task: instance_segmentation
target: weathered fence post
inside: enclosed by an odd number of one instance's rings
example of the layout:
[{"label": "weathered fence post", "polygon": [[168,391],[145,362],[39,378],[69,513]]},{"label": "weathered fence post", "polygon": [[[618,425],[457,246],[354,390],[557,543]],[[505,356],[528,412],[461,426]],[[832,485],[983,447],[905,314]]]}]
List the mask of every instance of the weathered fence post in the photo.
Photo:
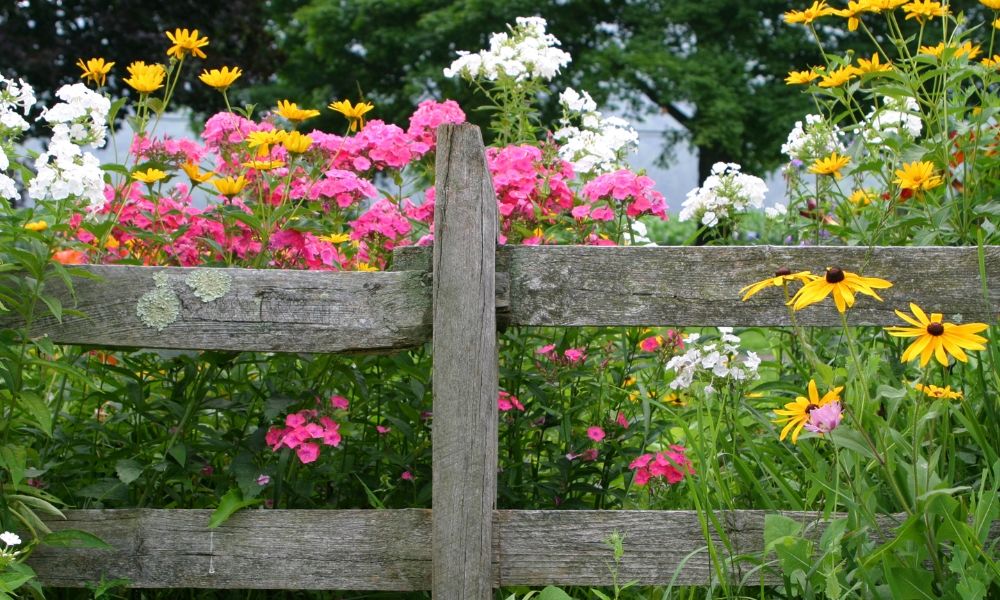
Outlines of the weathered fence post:
[{"label": "weathered fence post", "polygon": [[497,231],[497,207],[480,131],[473,125],[445,125],[438,128],[437,145],[435,236],[433,255],[433,558],[432,590],[436,600],[487,600],[492,597],[491,582],[492,514],[496,498],[498,376],[495,307],[495,258]]}]

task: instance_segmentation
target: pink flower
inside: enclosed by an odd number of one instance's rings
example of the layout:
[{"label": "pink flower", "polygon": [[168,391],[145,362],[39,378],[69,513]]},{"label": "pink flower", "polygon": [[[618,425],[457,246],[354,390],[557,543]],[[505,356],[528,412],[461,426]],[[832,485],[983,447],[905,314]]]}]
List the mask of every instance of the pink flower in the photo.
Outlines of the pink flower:
[{"label": "pink flower", "polygon": [[535,352],[538,354],[550,357],[551,358],[553,357],[553,353],[555,349],[555,344],[549,344],[538,348]]},{"label": "pink flower", "polygon": [[601,427],[597,426],[592,426],[587,429],[587,435],[590,439],[596,443],[600,442],[604,439],[606,435],[604,431]]},{"label": "pink flower", "polygon": [[809,421],[805,424],[805,428],[812,432],[822,434],[831,432],[839,426],[842,416],[842,407],[840,402],[832,402],[818,408],[813,409],[809,414]]},{"label": "pink flower", "polygon": [[505,391],[501,390],[498,394],[498,409],[502,412],[507,412],[515,408],[523,412],[525,409],[523,405],[518,398]]},{"label": "pink flower", "polygon": [[417,109],[410,118],[410,123],[407,133],[412,139],[422,142],[427,145],[429,151],[434,149],[436,145],[436,129],[439,125],[449,123],[459,124],[466,122],[466,115],[454,100],[447,100],[443,102],[439,102],[432,100],[425,100],[419,104]]},{"label": "pink flower", "polygon": [[400,478],[407,481],[412,481],[414,478],[413,474],[409,471],[408,470],[401,473]]},{"label": "pink flower", "polygon": [[335,409],[344,410],[349,410],[349,401],[345,397],[337,395],[333,395],[330,399],[331,406]]},{"label": "pink flower", "polygon": [[257,484],[262,487],[267,485],[270,483],[271,479],[267,474],[261,474],[256,480]]},{"label": "pink flower", "polygon": [[640,341],[640,348],[646,352],[655,352],[659,347],[663,345],[664,341],[662,336],[657,335],[655,336],[650,336]]},{"label": "pink flower", "polygon": [[297,428],[303,426],[306,421],[305,416],[301,413],[292,413],[286,416],[285,423],[287,427]]},{"label": "pink flower", "polygon": [[646,485],[652,478],[662,478],[669,484],[679,483],[686,475],[691,475],[695,472],[691,463],[685,455],[686,448],[679,445],[673,445],[665,452],[659,452],[655,454],[643,454],[632,461],[628,467],[634,471],[633,481],[638,485]]},{"label": "pink flower", "polygon": [[377,425],[376,427],[376,431],[377,431],[379,435],[384,435],[388,434],[391,430],[391,428],[386,426],[381,425]]},{"label": "pink flower", "polygon": [[304,464],[308,464],[315,461],[318,458],[320,450],[317,444],[310,442],[305,442],[298,446],[296,453],[300,461]]},{"label": "pink flower", "polygon": [[654,189],[654,182],[648,177],[638,175],[626,169],[622,169],[615,172],[601,175],[586,184],[581,194],[592,203],[601,202],[610,205],[614,203],[623,203],[626,208],[626,214],[632,218],[644,215],[654,215],[666,220],[666,213],[667,205],[662,195]]},{"label": "pink flower", "polygon": [[618,425],[625,429],[629,429],[629,422],[625,416],[623,412],[618,412],[616,417],[616,421]]},{"label": "pink flower", "polygon": [[564,351],[564,356],[568,362],[573,363],[580,362],[586,358],[586,354],[583,348],[571,348]]},{"label": "pink flower", "polygon": [[590,462],[597,460],[599,453],[598,449],[594,448],[590,448],[581,453],[579,456],[583,461]]}]

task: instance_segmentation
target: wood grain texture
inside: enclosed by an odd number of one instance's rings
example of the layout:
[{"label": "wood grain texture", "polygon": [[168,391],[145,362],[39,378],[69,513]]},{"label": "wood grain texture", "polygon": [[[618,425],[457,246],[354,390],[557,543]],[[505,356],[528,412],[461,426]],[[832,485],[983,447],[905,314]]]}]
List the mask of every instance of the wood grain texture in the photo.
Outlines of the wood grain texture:
[{"label": "wood grain texture", "polygon": [[[957,322],[996,322],[1000,308],[1000,247],[985,248],[988,302],[983,297],[976,248],[938,247],[878,247],[869,254],[867,248],[837,247],[652,247],[520,246],[503,248],[509,267],[511,323],[525,325],[571,326],[586,325],[762,326],[790,324],[781,289],[769,288],[743,303],[738,290],[749,284],[766,278],[782,267],[821,273],[831,265],[894,282],[894,287],[879,292],[885,302],[861,295],[848,314],[851,325],[887,325],[902,324],[892,309],[907,309],[909,301],[915,302],[928,312],[943,312],[947,320]],[[801,325],[840,326],[840,318],[830,299],[796,313]]]},{"label": "wood grain texture", "polygon": [[[85,317],[66,317],[61,325],[51,318],[39,321],[33,329],[34,334],[48,334],[58,342],[126,347],[163,348],[203,350],[247,350],[297,352],[328,352],[364,349],[393,349],[420,345],[430,338],[431,310],[431,286],[421,272],[386,272],[376,273],[121,266],[85,266],[84,269],[100,278],[96,280],[76,279],[77,307]],[[159,331],[143,323],[136,312],[140,297],[156,288],[153,276],[161,272],[180,303],[179,319]],[[203,302],[186,282],[198,271],[226,274],[231,280],[229,293],[213,301]],[[73,303],[63,295],[65,306]]]},{"label": "wood grain texture", "polygon": [[496,202],[479,129],[468,124],[439,126],[436,181],[435,242],[433,253],[433,394],[434,425],[432,434],[433,488],[433,594],[436,600],[487,600],[491,598],[492,511],[495,506],[498,432],[497,400],[498,386],[497,334],[495,300],[495,252],[498,220]]},{"label": "wood grain texture", "polygon": [[[382,510],[248,510],[240,512],[214,531],[206,528],[211,510],[66,510],[67,521],[49,521],[52,530],[72,528],[95,532],[114,548],[110,550],[39,548],[29,562],[47,587],[81,587],[104,578],[128,577],[131,587],[150,588],[421,590],[431,589],[432,512],[424,509]],[[695,511],[551,511],[503,510],[492,512],[492,571],[490,578],[493,585],[610,585],[611,551],[603,541],[614,531],[624,534],[624,555],[620,570],[619,582],[635,581],[640,585],[702,585],[715,575]],[[765,511],[748,510],[716,513],[737,555],[762,551]],[[735,581],[751,585],[780,582],[771,570],[755,571],[749,562],[730,561],[718,566]],[[804,524],[808,536],[819,537],[826,524],[816,513],[783,512]],[[903,520],[902,515],[886,515],[879,520],[887,533]],[[1000,536],[997,522],[990,531],[991,541]],[[721,545],[716,546],[725,562],[730,557]]]}]

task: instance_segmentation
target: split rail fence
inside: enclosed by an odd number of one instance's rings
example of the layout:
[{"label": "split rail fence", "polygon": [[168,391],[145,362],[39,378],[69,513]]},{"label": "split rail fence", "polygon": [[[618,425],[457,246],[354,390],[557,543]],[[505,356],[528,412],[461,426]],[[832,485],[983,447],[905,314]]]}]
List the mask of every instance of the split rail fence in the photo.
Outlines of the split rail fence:
[{"label": "split rail fence", "polygon": [[[387,351],[433,343],[433,509],[373,510],[244,510],[216,529],[208,529],[209,510],[68,510],[67,520],[48,523],[53,529],[76,528],[96,533],[114,548],[105,550],[40,548],[30,561],[45,585],[75,587],[104,578],[125,577],[138,588],[431,590],[438,599],[486,599],[500,585],[610,585],[610,552],[603,541],[616,530],[627,536],[619,580],[648,585],[709,583],[715,571],[695,511],[588,511],[496,510],[498,354],[496,325],[565,326],[788,326],[783,298],[765,293],[742,303],[737,290],[782,268],[819,270],[832,264],[894,281],[883,302],[861,302],[849,312],[852,325],[896,325],[892,309],[911,301],[965,321],[995,322],[1000,302],[1000,247],[985,248],[984,283],[977,248],[897,247],[497,247],[498,210],[478,128],[463,124],[439,129],[434,248],[398,251],[393,271],[369,273],[226,269],[231,289],[216,301],[204,303],[180,283],[196,269],[93,265],[86,268],[100,279],[76,282],[77,307],[87,316],[40,323],[38,331],[61,343],[130,347],[318,353],[363,350]],[[740,510],[716,515],[736,555],[762,550],[764,511]],[[135,312],[140,296],[163,283],[163,276],[181,298],[180,317],[159,332],[143,324]],[[839,317],[828,306],[801,311],[801,326],[839,326]],[[737,580],[747,575],[739,560],[722,565]],[[808,522],[820,520],[815,513],[783,513]]]}]

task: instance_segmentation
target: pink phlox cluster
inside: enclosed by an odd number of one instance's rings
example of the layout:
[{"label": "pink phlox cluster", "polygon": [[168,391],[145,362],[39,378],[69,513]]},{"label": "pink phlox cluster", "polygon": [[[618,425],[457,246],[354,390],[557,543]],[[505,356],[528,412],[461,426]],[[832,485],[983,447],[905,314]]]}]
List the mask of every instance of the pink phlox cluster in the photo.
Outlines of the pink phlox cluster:
[{"label": "pink phlox cluster", "polygon": [[425,100],[419,104],[417,109],[410,118],[407,133],[411,139],[425,144],[430,152],[436,148],[436,128],[443,124],[458,124],[466,122],[466,116],[455,100],[447,100],[443,102],[439,102],[432,100]]},{"label": "pink phlox cluster", "polygon": [[133,138],[130,150],[131,154],[136,158],[137,162],[150,161],[179,164],[187,162],[198,164],[207,153],[207,149],[194,141],[186,138],[175,139],[170,137],[159,139],[138,135]]},{"label": "pink phlox cluster", "polygon": [[274,252],[274,265],[285,268],[299,268],[304,267],[308,269],[323,270],[342,269],[345,261],[336,248],[332,243],[318,239],[314,234],[290,229],[284,229],[273,233],[270,239],[270,247]]},{"label": "pink phlox cluster", "polygon": [[219,112],[208,119],[201,135],[207,146],[217,149],[223,146],[242,143],[251,132],[262,130],[270,130],[275,128],[271,123],[258,123],[230,112]]},{"label": "pink phlox cluster", "polygon": [[555,344],[547,344],[536,349],[536,354],[558,363],[569,364],[579,363],[585,360],[587,355],[584,348],[567,348],[561,355],[556,349]]},{"label": "pink phlox cluster", "polygon": [[515,409],[523,412],[525,409],[524,405],[520,402],[518,398],[506,391],[500,390],[498,394],[498,408],[500,412],[507,412]]},{"label": "pink phlox cluster", "polygon": [[332,168],[327,170],[319,180],[314,182],[304,176],[293,181],[288,196],[293,199],[306,199],[324,202],[324,211],[330,211],[329,202],[335,202],[337,207],[343,209],[360,203],[364,200],[378,197],[378,191],[371,182],[350,171],[341,169]]},{"label": "pink phlox cluster", "polygon": [[595,232],[591,232],[583,241],[585,245],[604,246],[615,246],[617,245],[615,241],[610,239],[605,235],[600,235]]},{"label": "pink phlox cluster", "polygon": [[[667,207],[664,197],[654,189],[655,182],[647,176],[639,175],[627,169],[622,169],[601,175],[586,184],[582,191],[582,196],[593,204],[604,201],[610,206],[614,203],[625,204],[627,216],[635,218],[644,215],[653,215],[665,220]],[[608,206],[592,208],[589,212],[591,217],[597,220],[611,220],[606,218]],[[584,208],[576,207],[574,217],[581,218],[586,215]],[[600,216],[595,216],[594,212],[600,210]]]},{"label": "pink phlox cluster", "polygon": [[320,456],[320,445],[312,440],[320,440],[323,445],[332,446],[339,446],[342,439],[339,429],[339,424],[326,416],[317,417],[318,413],[314,410],[303,410],[296,413],[292,413],[286,416],[285,427],[274,426],[270,428],[265,437],[265,442],[277,453],[283,446],[295,451],[300,461],[304,464],[312,463]]},{"label": "pink phlox cluster", "polygon": [[357,158],[366,158],[369,162],[369,168],[380,170],[388,168],[401,169],[413,161],[417,160],[429,151],[430,147],[426,142],[413,140],[403,129],[395,125],[387,124],[380,120],[372,120],[353,138],[353,142],[347,146],[348,153],[351,157],[352,166],[358,167],[365,165],[364,161],[357,162]]},{"label": "pink phlox cluster", "polygon": [[555,159],[555,164],[549,165],[544,162],[542,149],[529,145],[513,145],[501,149],[487,148],[487,159],[498,201],[498,210],[505,219],[504,230],[509,232],[512,220],[534,221],[571,209],[573,202],[573,195],[567,182],[573,178],[573,170],[568,162]]},{"label": "pink phlox cluster", "polygon": [[680,445],[671,445],[669,450],[665,452],[658,452],[654,455],[650,453],[642,454],[631,462],[629,467],[634,473],[633,481],[638,485],[646,485],[651,479],[661,478],[669,484],[675,484],[679,482],[687,475],[695,474],[692,464],[685,454],[686,448]]},{"label": "pink phlox cluster", "polygon": [[397,205],[387,198],[382,198],[376,202],[356,220],[349,222],[352,229],[351,239],[358,240],[377,240],[385,250],[390,250],[399,245],[407,245],[406,235],[410,233],[412,226],[408,219],[400,211]]},{"label": "pink phlox cluster", "polygon": [[647,337],[641,340],[639,344],[640,348],[646,352],[654,352],[663,347],[672,350],[683,350],[684,346],[683,337],[675,330],[671,329],[664,335],[655,335]]}]

